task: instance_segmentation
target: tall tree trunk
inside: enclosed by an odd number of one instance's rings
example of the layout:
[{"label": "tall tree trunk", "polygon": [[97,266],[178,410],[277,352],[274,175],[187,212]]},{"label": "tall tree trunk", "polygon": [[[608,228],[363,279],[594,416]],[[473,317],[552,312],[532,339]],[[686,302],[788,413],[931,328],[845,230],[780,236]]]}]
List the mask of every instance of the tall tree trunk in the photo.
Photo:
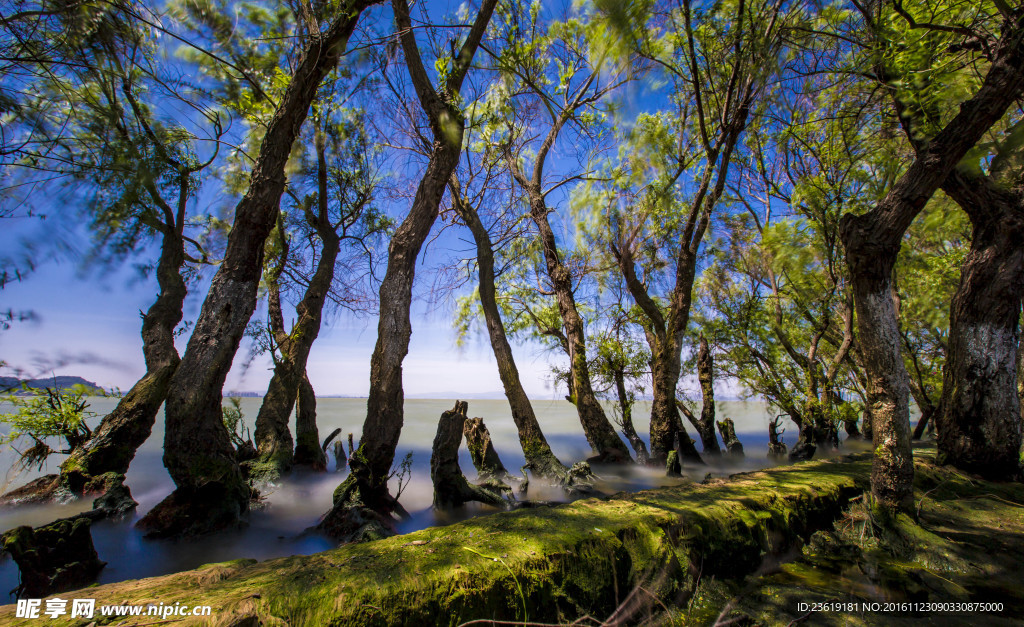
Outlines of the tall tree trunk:
[{"label": "tall tree trunk", "polygon": [[278,344],[279,354],[275,361],[274,372],[256,420],[255,438],[258,451],[263,462],[271,464],[278,473],[289,470],[293,459],[293,442],[289,427],[289,419],[303,379],[310,351],[320,331],[323,309],[334,278],[334,270],[340,248],[340,239],[327,217],[326,176],[322,140],[318,132],[318,148],[321,178],[320,201],[320,216],[307,216],[316,226],[317,233],[322,243],[318,264],[302,299],[296,307],[297,319],[290,333]]},{"label": "tall tree trunk", "polygon": [[844,245],[854,293],[860,344],[869,385],[875,453],[872,475],[872,494],[881,511],[892,513],[898,509],[913,514],[913,463],[910,442],[909,407],[909,379],[902,360],[898,323],[892,295],[893,271],[901,240],[908,227],[934,193],[946,180],[963,157],[1000,118],[1024,90],[1024,42],[1021,37],[1023,26],[1018,19],[1006,21],[982,84],[970,99],[962,103],[957,114],[941,131],[928,141],[914,140],[917,151],[916,159],[875,208],[863,215],[845,214],[840,223],[840,235]]},{"label": "tall tree trunk", "polygon": [[[498,366],[499,374],[518,434],[528,468],[537,475],[547,477],[563,483],[567,481],[568,470],[553,453],[544,436],[529,399],[522,385],[512,351],[506,335],[496,298],[495,285],[494,254],[490,236],[474,208],[460,198],[456,198],[454,203],[462,218],[473,235],[477,250],[480,300],[491,346]],[[453,191],[453,197],[457,197],[457,186]]]},{"label": "tall tree trunk", "polygon": [[174,329],[181,320],[187,289],[181,274],[184,257],[183,241],[179,232],[170,226],[164,225],[161,253],[156,272],[160,292],[156,300],[144,316],[141,334],[147,372],[118,403],[114,410],[104,418],[90,440],[83,446],[76,449],[61,465],[62,484],[73,492],[79,492],[90,479],[108,472],[125,473],[139,448],[150,435],[160,406],[164,402],[171,379],[180,361],[174,342]]},{"label": "tall tree trunk", "polygon": [[496,0],[485,0],[439,94],[433,86],[423,66],[413,31],[406,0],[392,0],[399,35],[414,88],[429,119],[433,138],[429,160],[408,214],[396,231],[389,246],[387,269],[380,288],[380,306],[377,341],[371,359],[370,388],[360,444],[350,455],[350,474],[334,493],[334,505],[319,527],[341,540],[359,540],[362,536],[363,520],[368,518],[389,520],[394,512],[405,513],[397,500],[388,493],[387,482],[404,420],[404,393],[402,385],[402,363],[408,351],[411,329],[409,316],[416,258],[437,216],[443,194],[460,156],[465,122],[459,106],[459,91],[495,8]]},{"label": "tall tree trunk", "polygon": [[319,472],[327,471],[327,458],[320,442],[317,424],[316,403],[315,392],[305,372],[300,382],[296,402],[296,442],[293,462],[297,465],[308,466]]},{"label": "tall tree trunk", "polygon": [[973,223],[971,247],[962,267],[960,283],[951,304],[949,352],[944,372],[943,393],[938,416],[938,460],[993,480],[1019,476],[1022,433],[1020,400],[1017,391],[1017,366],[1022,296],[1024,292],[1024,193],[1004,188],[990,176],[977,176],[954,172],[942,187],[967,213]]},{"label": "tall tree trunk", "polygon": [[139,522],[157,535],[201,533],[234,525],[247,510],[251,493],[241,474],[222,419],[221,391],[244,331],[254,309],[261,270],[264,243],[273,226],[286,181],[285,166],[323,78],[336,67],[362,10],[374,3],[368,0],[349,0],[325,33],[312,33],[264,137],[250,179],[249,188],[237,206],[222,265],[214,277],[179,368],[172,378],[166,404],[164,463],[176,485],[176,491]]},{"label": "tall tree trunk", "polygon": [[636,432],[632,417],[632,409],[633,401],[629,397],[625,384],[625,377],[624,370],[620,367],[614,369],[613,375],[622,418],[622,432],[629,442],[635,453],[638,463],[645,465],[649,463],[649,454],[645,443]]},{"label": "tall tree trunk", "polygon": [[611,425],[593,390],[587,360],[584,324],[576,305],[570,273],[560,259],[555,238],[548,219],[548,209],[538,187],[531,184],[529,188],[531,217],[538,228],[548,276],[554,292],[569,348],[572,401],[575,405],[588,442],[600,461],[610,463],[622,463],[631,461],[628,450]]},{"label": "tall tree trunk", "polygon": [[715,413],[713,381],[713,359],[706,339],[702,334],[700,337],[697,361],[698,377],[702,393],[702,409],[699,421],[700,428],[698,430],[702,443],[703,452],[707,455],[721,455],[721,451],[715,431]]}]

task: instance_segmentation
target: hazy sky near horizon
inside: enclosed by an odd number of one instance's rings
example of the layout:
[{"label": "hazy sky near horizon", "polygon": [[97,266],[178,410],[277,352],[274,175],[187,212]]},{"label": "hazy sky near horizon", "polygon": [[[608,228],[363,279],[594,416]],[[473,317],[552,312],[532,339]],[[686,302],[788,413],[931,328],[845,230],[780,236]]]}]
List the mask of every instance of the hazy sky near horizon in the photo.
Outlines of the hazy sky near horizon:
[{"label": "hazy sky near horizon", "polygon": [[[129,263],[108,273],[83,272],[79,260],[70,256],[45,262],[21,282],[11,282],[0,291],[1,308],[34,312],[37,320],[13,323],[10,329],[0,332],[0,358],[8,364],[1,374],[20,372],[21,376],[78,375],[107,387],[130,388],[145,372],[140,333],[140,312],[149,308],[158,291],[154,276],[145,278]],[[428,395],[449,391],[467,394],[502,393],[495,360],[485,337],[479,333],[458,348],[448,306],[414,302],[412,342],[403,368],[407,396]],[[307,369],[318,395],[366,396],[369,385],[369,364],[377,333],[375,317],[359,317],[346,313],[329,316],[312,350]],[[550,364],[560,357],[543,352],[537,345],[514,346],[523,384],[532,398],[562,398],[564,391],[556,393],[551,384]],[[273,368],[268,356],[258,357],[245,367],[250,355],[244,340],[225,385],[225,391],[265,391]],[[25,238],[45,238],[50,226],[47,221],[23,218],[4,220],[0,246],[7,249]],[[196,320],[209,280],[194,288],[185,305],[185,320]],[[177,339],[179,352],[185,351],[187,333]]]}]

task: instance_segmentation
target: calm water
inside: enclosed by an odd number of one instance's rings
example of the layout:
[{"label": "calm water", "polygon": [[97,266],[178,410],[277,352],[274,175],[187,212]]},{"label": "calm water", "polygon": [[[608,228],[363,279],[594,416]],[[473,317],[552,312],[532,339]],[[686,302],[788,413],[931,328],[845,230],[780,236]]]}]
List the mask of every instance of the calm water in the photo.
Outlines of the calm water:
[{"label": "calm water", "polygon": [[[241,558],[266,559],[284,555],[308,554],[331,548],[335,544],[324,536],[299,534],[330,509],[332,492],[345,475],[334,472],[295,474],[270,490],[266,507],[250,514],[247,528],[190,541],[144,540],[132,524],[174,489],[161,461],[162,423],[160,419],[150,439],[139,451],[126,477],[138,507],[135,515],[121,522],[102,522],[93,525],[93,536],[100,558],[108,562],[100,577],[100,583],[157,575],[193,568],[202,564]],[[402,533],[492,510],[470,506],[455,515],[441,515],[431,510],[432,490],[429,474],[430,449],[440,414],[454,405],[452,400],[406,400],[405,421],[398,448],[396,462],[408,452],[413,453],[412,476],[402,492],[400,500],[413,517],[399,526]],[[708,472],[723,474],[766,467],[768,409],[763,403],[728,401],[718,403],[718,415],[732,418],[747,455],[741,462],[726,462],[683,469],[691,478],[699,480]],[[573,406],[564,400],[535,401],[534,407],[553,451],[567,465],[591,455]],[[505,466],[514,473],[524,462],[508,405],[504,400],[470,400],[468,415],[483,417]],[[322,437],[338,427],[355,434],[356,443],[365,414],[365,399],[318,398],[318,423]],[[665,477],[663,470],[634,467],[626,468],[595,467],[595,473],[603,479],[596,487],[608,493],[638,490],[681,482]],[[62,506],[0,508],[0,531],[20,525],[38,525],[91,508],[91,502],[84,501]],[[0,563],[0,597],[17,586],[17,567],[8,557]],[[15,477],[7,474],[5,490],[16,487],[41,474],[56,472],[60,460],[54,459],[40,472],[25,472]],[[528,498],[545,500],[566,500],[561,490],[532,481]],[[644,440],[649,404],[641,401],[634,411],[636,426]],[[249,426],[254,421],[262,399],[244,398],[241,405]],[[116,399],[92,398],[90,410],[102,415],[114,408]],[[463,445],[460,465],[471,480],[476,473]],[[8,469],[16,456],[9,450],[0,451],[0,468]],[[785,437],[788,444],[795,442],[796,427],[789,423]],[[10,409],[0,404],[0,413]],[[398,487],[392,479],[392,491]]]}]

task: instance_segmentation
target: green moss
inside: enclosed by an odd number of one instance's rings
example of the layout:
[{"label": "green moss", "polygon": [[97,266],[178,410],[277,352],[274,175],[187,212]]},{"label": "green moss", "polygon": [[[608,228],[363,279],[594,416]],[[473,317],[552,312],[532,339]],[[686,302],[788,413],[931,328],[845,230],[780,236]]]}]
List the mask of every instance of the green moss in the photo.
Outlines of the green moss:
[{"label": "green moss", "polygon": [[[878,520],[875,506],[866,499],[849,508],[831,531],[815,533],[798,560],[780,566],[779,572],[750,581],[726,618],[770,625],[802,620],[807,612],[799,610],[799,603],[850,601],[861,602],[954,601],[1002,602],[1002,613],[941,614],[943,624],[964,620],[978,624],[995,624],[1016,619],[1024,608],[1024,592],[1019,585],[1024,576],[1024,486],[1019,483],[991,483],[969,478],[957,470],[934,465],[934,450],[915,450],[915,497],[918,519],[900,513]],[[874,612],[835,612],[815,615],[816,619],[839,625],[918,624],[930,615],[902,611],[890,613]]]},{"label": "green moss", "polygon": [[[863,491],[871,467],[866,455],[837,462],[817,462],[741,475],[709,485],[690,484],[604,499],[588,499],[560,506],[505,512],[373,542],[348,545],[312,556],[283,558],[260,563],[236,561],[163,577],[101,586],[89,592],[101,604],[123,599],[156,599],[162,602],[213,605],[220,623],[252,615],[267,624],[312,625],[396,625],[455,624],[476,618],[523,619],[526,607],[532,622],[570,622],[584,615],[608,617],[628,598],[643,598],[646,609],[672,605],[680,617],[695,590],[705,598],[697,606],[699,616],[711,615],[712,582],[745,575],[803,540],[810,532],[830,525],[851,498]],[[13,618],[13,607],[0,609],[0,622]]]}]

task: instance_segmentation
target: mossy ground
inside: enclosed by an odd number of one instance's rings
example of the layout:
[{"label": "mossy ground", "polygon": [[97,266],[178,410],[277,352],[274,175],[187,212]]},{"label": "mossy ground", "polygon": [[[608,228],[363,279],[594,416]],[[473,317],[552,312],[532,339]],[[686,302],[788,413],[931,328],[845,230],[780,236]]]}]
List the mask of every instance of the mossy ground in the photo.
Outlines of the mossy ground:
[{"label": "mossy ground", "polygon": [[[980,625],[1021,624],[1024,613],[1024,483],[990,483],[934,463],[934,451],[923,447],[915,451],[915,503],[918,521],[902,515],[890,528],[872,525],[869,506],[859,499],[831,530],[815,533],[797,559],[781,565],[773,572],[733,585],[732,605],[722,618],[740,624],[787,625],[794,621],[820,625]],[[962,602],[1002,603],[1001,612],[914,611],[899,608],[885,612],[885,603],[939,603]],[[800,603],[856,603],[861,611],[808,612]],[[880,603],[882,611],[863,611],[866,603]]]},{"label": "mossy ground", "polygon": [[[784,624],[798,617],[795,603],[821,597],[849,597],[841,556],[812,559],[824,536],[819,534],[801,558],[800,547],[809,536],[842,521],[834,534],[850,536],[856,531],[842,532],[843,515],[852,500],[864,492],[870,472],[870,457],[861,454],[833,462],[816,462],[736,476],[704,485],[692,484],[563,505],[502,513],[374,542],[350,545],[311,556],[276,559],[260,563],[245,559],[156,578],[98,586],[87,591],[99,604],[148,603],[212,605],[213,618],[180,620],[174,625],[456,625],[474,619],[549,622],[571,622],[587,616],[603,619],[615,616],[632,625],[649,619],[668,624],[711,624],[727,607],[759,622]],[[1022,502],[1016,487],[994,486],[995,502],[978,497],[990,489],[946,480],[945,470],[935,469],[938,484],[924,502],[921,517],[930,533],[946,540],[937,553],[927,551],[927,542],[919,543],[935,563],[960,566],[971,561],[973,551],[958,534],[985,534],[987,550],[997,554],[1021,535],[1020,522],[1003,521],[1011,502]],[[987,562],[989,570],[958,573],[960,586],[1010,586],[1013,556],[1008,552],[1004,563]],[[0,608],[1,624],[16,624],[13,605]],[[924,557],[909,550],[901,559],[921,570]],[[111,620],[107,624],[132,624],[132,620]],[[961,491],[969,488],[971,497],[964,502]],[[1000,535],[987,532],[1003,523]]]}]

